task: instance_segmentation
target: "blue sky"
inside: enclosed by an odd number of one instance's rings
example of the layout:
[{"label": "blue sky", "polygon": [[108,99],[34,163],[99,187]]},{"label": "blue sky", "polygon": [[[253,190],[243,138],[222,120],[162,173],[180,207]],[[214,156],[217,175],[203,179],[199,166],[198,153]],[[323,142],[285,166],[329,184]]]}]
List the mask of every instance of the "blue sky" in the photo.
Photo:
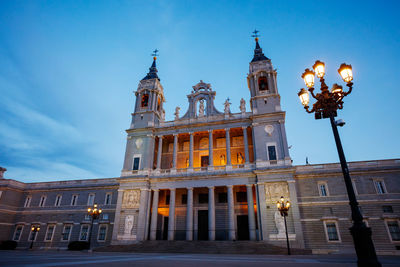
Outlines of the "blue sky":
[{"label": "blue sky", "polygon": [[306,114],[298,100],[297,93],[304,86],[300,76],[304,69],[311,66],[316,59],[325,61],[327,69],[326,81],[330,85],[341,80],[336,70],[342,62],[352,64],[354,73],[354,91],[345,100],[344,108],[338,115],[348,123],[340,131],[348,161],[399,158],[400,144],[398,137],[400,132],[398,104],[400,98],[398,64],[400,60],[400,22],[398,12],[400,5],[398,1],[110,1],[0,1],[0,166],[8,168],[6,177],[26,182],[107,177],[118,177],[122,168],[126,138],[124,130],[129,126],[135,100],[133,92],[150,67],[152,60],[150,53],[157,47],[160,51],[158,68],[167,101],[165,105],[167,120],[172,120],[175,106],[180,106],[183,115],[187,107],[186,95],[200,79],[211,84],[217,94],[215,104],[222,111],[224,100],[229,97],[232,103],[232,112],[239,112],[240,97],[249,100],[246,78],[255,43],[250,36],[255,27],[261,32],[260,44],[278,72],[278,89],[281,95],[282,107],[287,113],[286,130],[294,164],[304,164],[307,156],[311,163],[338,162],[338,157],[328,119],[315,121],[312,115]]}]

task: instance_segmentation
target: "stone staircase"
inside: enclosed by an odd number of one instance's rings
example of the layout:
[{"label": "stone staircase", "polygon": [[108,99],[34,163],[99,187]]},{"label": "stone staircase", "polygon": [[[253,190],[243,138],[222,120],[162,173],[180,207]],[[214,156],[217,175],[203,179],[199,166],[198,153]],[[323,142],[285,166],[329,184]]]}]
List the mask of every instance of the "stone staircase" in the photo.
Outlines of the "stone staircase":
[{"label": "stone staircase", "polygon": [[[287,248],[275,246],[264,242],[252,241],[163,241],[142,241],[134,244],[124,245],[113,245],[95,248],[94,251],[103,252],[125,252],[148,253],[170,253],[215,254],[260,254],[283,255],[287,254]],[[311,254],[311,250],[291,248],[292,254],[300,255]]]}]

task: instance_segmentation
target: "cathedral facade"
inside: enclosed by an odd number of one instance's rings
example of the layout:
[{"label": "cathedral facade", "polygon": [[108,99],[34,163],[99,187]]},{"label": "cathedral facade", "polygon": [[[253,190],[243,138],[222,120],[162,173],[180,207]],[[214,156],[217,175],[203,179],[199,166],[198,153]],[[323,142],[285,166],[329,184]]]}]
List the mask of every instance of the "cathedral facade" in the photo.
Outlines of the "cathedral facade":
[{"label": "cathedral facade", "polygon": [[[281,196],[290,201],[291,205],[287,219],[288,238],[292,247],[312,249],[314,253],[353,252],[352,239],[348,229],[352,225],[351,214],[340,165],[336,163],[294,166],[290,157],[285,128],[285,112],[281,109],[276,72],[270,59],[265,57],[257,39],[254,55],[250,63],[247,83],[250,94],[250,110],[246,110],[245,99],[240,100],[240,113],[231,113],[229,98],[225,102],[223,110],[219,110],[213,105],[216,93],[210,84],[202,81],[194,85],[187,97],[189,103],[187,112],[181,114],[177,106],[174,120],[166,122],[163,104],[165,100],[164,90],[159,78],[155,57],[147,75],[141,80],[135,93],[136,100],[131,125],[127,131],[127,143],[121,177],[113,178],[27,184],[9,179],[0,179],[0,240],[16,240],[20,248],[27,247],[33,239],[38,248],[66,248],[70,241],[87,241],[90,229],[90,219],[86,213],[87,208],[96,202],[103,210],[102,215],[94,221],[92,242],[97,246],[113,244],[130,244],[147,240],[210,240],[249,240],[269,243],[280,246],[286,246],[285,223],[275,205]],[[400,159],[349,162],[353,183],[367,225],[372,228],[374,242],[378,253],[393,253],[400,248]],[[31,230],[31,226],[40,226],[41,230],[35,235]]]}]

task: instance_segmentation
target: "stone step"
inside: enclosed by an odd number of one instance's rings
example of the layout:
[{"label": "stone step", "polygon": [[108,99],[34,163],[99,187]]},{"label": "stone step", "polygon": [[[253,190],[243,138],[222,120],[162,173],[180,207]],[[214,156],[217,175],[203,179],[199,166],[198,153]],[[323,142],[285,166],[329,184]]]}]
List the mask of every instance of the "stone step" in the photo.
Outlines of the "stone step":
[{"label": "stone step", "polygon": [[[94,251],[105,252],[127,252],[150,253],[193,253],[216,254],[272,254],[276,255],[279,254],[283,255],[287,254],[287,248],[275,246],[264,242],[254,241],[142,241],[137,243],[126,245],[112,245],[104,247],[95,248]],[[292,254],[311,254],[311,250],[291,248]]]}]

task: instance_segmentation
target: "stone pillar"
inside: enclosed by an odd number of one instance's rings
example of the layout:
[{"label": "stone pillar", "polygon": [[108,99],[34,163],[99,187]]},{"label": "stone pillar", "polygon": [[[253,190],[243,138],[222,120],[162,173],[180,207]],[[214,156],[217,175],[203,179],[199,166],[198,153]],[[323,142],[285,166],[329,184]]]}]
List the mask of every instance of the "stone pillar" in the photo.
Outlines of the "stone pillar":
[{"label": "stone pillar", "polygon": [[247,193],[248,213],[249,229],[249,236],[252,241],[256,240],[256,228],[255,217],[254,206],[253,195],[252,184],[248,184],[246,185]]},{"label": "stone pillar", "polygon": [[150,240],[156,240],[157,228],[158,207],[159,197],[159,189],[154,189],[153,199],[152,210],[151,222],[150,235]]},{"label": "stone pillar", "polygon": [[234,219],[235,219],[234,203],[233,192],[233,185],[228,185],[227,187],[227,191],[228,209],[228,216],[229,230],[228,228],[229,234],[229,240],[236,240],[235,227]]},{"label": "stone pillar", "polygon": [[249,151],[248,140],[247,131],[247,127],[242,127],[243,131],[244,140],[244,144],[245,148],[244,147],[245,157],[245,164],[249,164]]},{"label": "stone pillar", "polygon": [[187,206],[186,225],[186,240],[193,240],[193,188],[187,188]]},{"label": "stone pillar", "polygon": [[229,128],[225,128],[226,134],[226,153],[227,155],[226,160],[226,164],[227,166],[231,166],[231,158],[230,141],[230,131],[229,133],[230,129]]},{"label": "stone pillar", "polygon": [[282,145],[283,155],[286,162],[284,163],[291,164],[291,159],[289,153],[288,145],[287,140],[285,128],[284,123],[286,122],[283,120],[279,120],[281,135],[282,141]]},{"label": "stone pillar", "polygon": [[178,138],[178,134],[174,134],[173,136],[174,136],[173,154],[173,167],[171,168],[176,169],[177,157],[177,152]]},{"label": "stone pillar", "polygon": [[297,192],[295,182],[295,180],[289,180],[288,182],[288,186],[290,197],[291,206],[290,204],[289,217],[288,215],[287,220],[290,220],[290,213],[292,214],[294,229],[296,236],[296,242],[298,246],[298,247],[303,248],[305,247],[304,241],[303,232],[301,221],[300,222],[301,218],[299,207],[297,200]]},{"label": "stone pillar", "polygon": [[208,130],[209,134],[209,164],[208,169],[212,170],[213,168],[213,130]]},{"label": "stone pillar", "polygon": [[214,188],[212,185],[211,187],[207,187],[209,188],[208,199],[208,222],[209,236],[208,240],[215,240],[215,205]]},{"label": "stone pillar", "polygon": [[168,230],[168,240],[174,240],[175,234],[175,202],[176,190],[177,189],[173,188],[171,189],[170,190],[170,196],[169,211]]},{"label": "stone pillar", "polygon": [[193,169],[193,151],[194,139],[193,132],[189,132],[190,136],[190,141],[189,158],[189,169]]},{"label": "stone pillar", "polygon": [[146,213],[147,209],[148,189],[140,189],[140,203],[139,210],[138,223],[137,228],[138,226],[137,233],[137,240],[140,240],[138,241],[144,240],[145,233]]},{"label": "stone pillar", "polygon": [[112,243],[115,244],[118,240],[118,236],[120,221],[120,219],[122,204],[124,190],[120,189],[118,189],[117,205],[116,207],[114,223],[113,231],[112,236]]},{"label": "stone pillar", "polygon": [[162,135],[158,136],[159,138],[158,148],[157,161],[157,170],[160,170],[161,169],[161,165],[162,151],[163,136]]}]

